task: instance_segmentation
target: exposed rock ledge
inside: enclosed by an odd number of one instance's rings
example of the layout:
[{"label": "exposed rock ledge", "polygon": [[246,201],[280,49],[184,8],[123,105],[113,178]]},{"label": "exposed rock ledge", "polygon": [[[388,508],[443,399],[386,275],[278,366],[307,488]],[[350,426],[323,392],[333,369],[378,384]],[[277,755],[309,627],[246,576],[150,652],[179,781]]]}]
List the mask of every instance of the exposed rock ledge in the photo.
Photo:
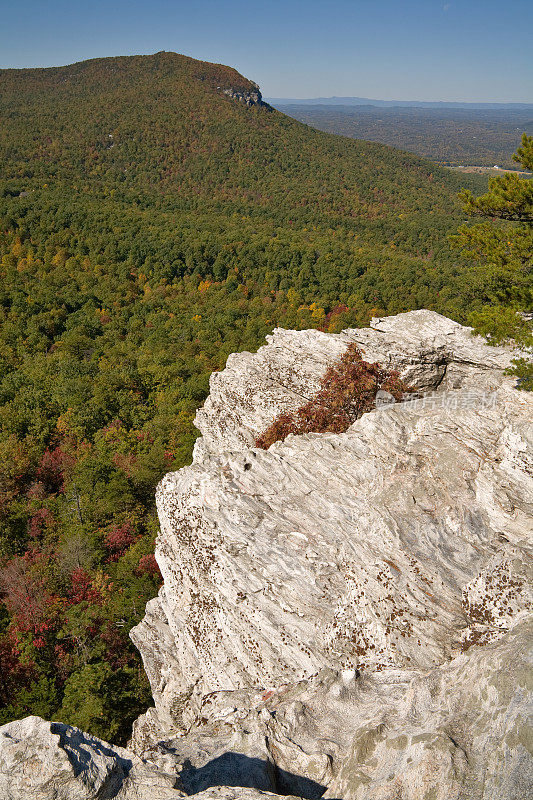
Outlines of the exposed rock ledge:
[{"label": "exposed rock ledge", "polygon": [[[533,785],[532,744],[526,726],[531,703],[531,586],[530,565],[533,488],[533,399],[502,374],[513,353],[503,348],[491,348],[463,327],[432,312],[420,311],[372,321],[370,328],[335,335],[277,330],[257,353],[232,355],[224,371],[212,376],[210,396],[195,421],[202,434],[195,448],[193,464],[163,479],[156,494],[161,525],[156,554],[165,584],[132,636],[142,655],[157,706],[137,721],[129,751],[113,748],[76,731],[32,718],[0,728],[0,797],[165,799],[204,791],[206,797],[257,799],[261,793],[368,800],[524,800]],[[281,411],[293,410],[314,393],[324,372],[352,341],[359,343],[367,358],[395,368],[423,398],[380,408],[362,417],[346,433],[293,436],[265,451],[253,449],[253,441]],[[53,763],[46,788],[38,764]]]},{"label": "exposed rock ledge", "polygon": [[232,88],[227,88],[223,89],[223,93],[235,101],[243,103],[248,107],[255,106],[261,106],[265,105],[262,100],[262,96],[257,84],[253,84],[255,88],[249,91],[243,91]]}]

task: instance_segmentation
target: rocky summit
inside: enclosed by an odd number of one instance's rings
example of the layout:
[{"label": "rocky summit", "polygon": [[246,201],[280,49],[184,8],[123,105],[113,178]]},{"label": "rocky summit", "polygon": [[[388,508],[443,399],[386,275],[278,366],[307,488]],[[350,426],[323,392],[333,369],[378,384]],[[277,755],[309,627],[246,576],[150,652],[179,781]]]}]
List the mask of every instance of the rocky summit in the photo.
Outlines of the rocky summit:
[{"label": "rocky summit", "polygon": [[[342,800],[526,800],[533,788],[532,734],[527,724],[531,708],[531,560],[533,493],[533,396],[504,374],[514,355],[510,349],[492,347],[462,326],[428,310],[372,320],[369,328],[338,333],[276,330],[259,352],[231,355],[225,370],[212,376],[209,397],[195,419],[202,436],[196,443],[192,465],[165,477],[156,492],[161,529],[155,554],[165,583],[131,636],[141,653],[156,705],[136,722],[128,750],[111,746],[68,726],[32,717],[0,727],[0,794],[1,798],[160,799],[189,795],[251,800],[267,793]],[[254,443],[279,414],[294,411],[315,394],[326,371],[355,342],[368,360],[398,371],[410,391],[401,403],[384,396],[344,433],[292,435],[262,451]]]}]

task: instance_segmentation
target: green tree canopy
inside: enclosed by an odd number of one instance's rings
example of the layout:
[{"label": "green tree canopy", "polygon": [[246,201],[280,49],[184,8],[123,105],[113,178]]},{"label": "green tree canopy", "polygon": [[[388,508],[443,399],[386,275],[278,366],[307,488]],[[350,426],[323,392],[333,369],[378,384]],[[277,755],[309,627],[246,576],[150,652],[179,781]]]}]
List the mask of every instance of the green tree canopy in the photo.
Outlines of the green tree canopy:
[{"label": "green tree canopy", "polygon": [[[524,357],[515,360],[514,374],[519,375],[521,388],[533,390],[533,366],[529,357],[533,343],[531,313],[533,306],[533,178],[516,173],[507,173],[490,179],[488,192],[476,198],[468,189],[461,193],[465,211],[470,215],[481,217],[481,221],[473,225],[463,225],[452,239],[453,244],[463,250],[463,254],[474,265],[465,272],[464,292],[471,307],[470,321],[476,331],[484,335],[493,345],[513,341],[525,350]],[[533,168],[533,138],[524,134],[521,145],[513,157],[525,170]]]}]

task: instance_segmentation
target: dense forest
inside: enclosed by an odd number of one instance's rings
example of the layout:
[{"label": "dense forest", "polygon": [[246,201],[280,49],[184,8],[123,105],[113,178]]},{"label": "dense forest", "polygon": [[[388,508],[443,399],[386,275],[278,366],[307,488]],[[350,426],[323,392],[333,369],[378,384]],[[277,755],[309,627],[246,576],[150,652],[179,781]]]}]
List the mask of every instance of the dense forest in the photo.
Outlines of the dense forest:
[{"label": "dense forest", "polygon": [[514,108],[484,109],[397,107],[356,106],[299,104],[295,105],[279,102],[276,107],[284,113],[320,130],[359,139],[369,140],[400,148],[430,159],[442,165],[477,165],[491,167],[495,165],[512,169],[518,168],[511,158],[522,132],[533,134],[533,108],[525,109]]},{"label": "dense forest", "polygon": [[72,723],[109,740],[125,742],[133,719],[150,704],[149,686],[128,635],[161,582],[152,547],[157,530],[153,489],[164,473],[188,463],[195,437],[193,415],[207,394],[209,374],[223,367],[229,352],[257,348],[275,326],[333,331],[367,323],[371,316],[427,306],[462,321],[491,300],[490,280],[449,245],[448,237],[466,218],[457,195],[463,185],[477,193],[487,185],[479,176],[458,176],[405,152],[318,132],[250,98],[258,88],[231,69],[161,52],[153,56],[94,60],[62,68],[0,71],[0,157],[3,163],[0,198],[0,723],[31,713]]}]

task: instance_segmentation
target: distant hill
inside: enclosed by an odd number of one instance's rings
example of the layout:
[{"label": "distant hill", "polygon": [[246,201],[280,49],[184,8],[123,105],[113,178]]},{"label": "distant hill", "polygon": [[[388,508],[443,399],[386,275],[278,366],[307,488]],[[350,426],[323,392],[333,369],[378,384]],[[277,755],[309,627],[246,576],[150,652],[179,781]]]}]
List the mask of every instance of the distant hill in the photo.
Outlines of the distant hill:
[{"label": "distant hill", "polygon": [[[344,138],[315,130],[263,104],[258,86],[230,68],[163,51],[154,55],[96,59],[55,69],[0,70],[0,158],[2,162],[2,211],[31,233],[44,229],[48,235],[67,226],[76,243],[90,240],[92,251],[122,254],[140,267],[147,258],[160,263],[180,263],[179,272],[199,271],[224,275],[235,259],[219,252],[220,232],[249,250],[253,239],[254,255],[240,263],[253,278],[269,273],[274,286],[297,280],[299,287],[310,295],[326,286],[332,296],[356,281],[365,247],[394,247],[394,261],[401,255],[423,259],[429,252],[436,261],[452,262],[446,236],[462,220],[457,195],[461,185],[480,188],[485,185],[479,176],[458,176],[416,156],[375,143]],[[289,267],[279,253],[273,264],[264,247],[281,233],[294,243]],[[358,247],[332,259],[324,268],[316,265],[327,251],[337,252],[342,230],[358,237]],[[213,245],[196,260],[184,254],[202,238],[191,229],[204,230]],[[150,223],[139,220],[140,212],[150,213]],[[298,266],[302,257],[308,266],[303,274]],[[326,238],[319,246],[306,240]]]},{"label": "distant hill", "polygon": [[[398,211],[419,213],[440,207],[450,212],[459,186],[456,178],[415,157],[374,144],[350,141],[318,132],[262,104],[258,86],[229,68],[163,52],[156,55],[97,59],[59,68],[0,71],[0,150],[4,177],[22,191],[46,182],[49,191],[61,183],[147,192],[196,207],[248,209],[253,216],[284,213],[317,223],[327,219],[338,222],[371,216],[386,216]],[[394,222],[399,229],[406,223]]]},{"label": "distant hill", "polygon": [[533,103],[521,102],[478,102],[419,101],[401,100],[381,100],[358,97],[333,97],[323,97],[302,99],[288,98],[265,98],[272,106],[299,105],[332,105],[355,106],[392,107],[429,108],[442,109],[455,109],[514,110],[518,109],[527,110],[533,110]]}]

